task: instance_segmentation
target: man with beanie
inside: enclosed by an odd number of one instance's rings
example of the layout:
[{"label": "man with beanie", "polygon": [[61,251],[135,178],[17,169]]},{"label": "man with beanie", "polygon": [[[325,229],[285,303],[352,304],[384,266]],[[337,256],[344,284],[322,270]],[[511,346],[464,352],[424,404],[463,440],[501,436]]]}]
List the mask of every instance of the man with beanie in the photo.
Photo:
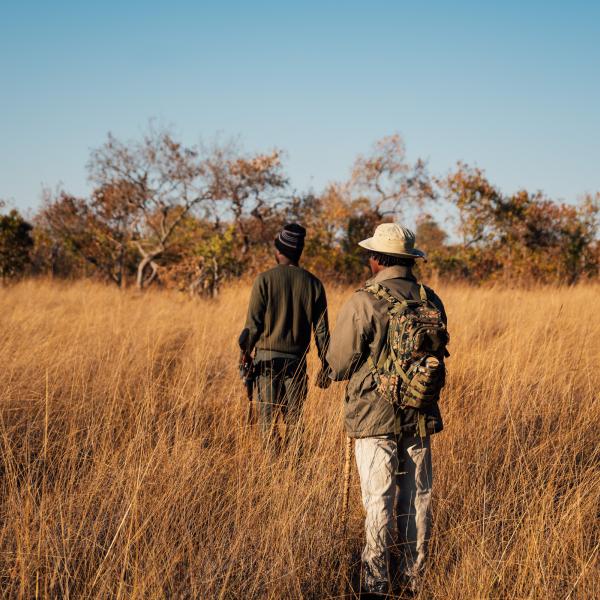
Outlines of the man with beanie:
[{"label": "man with beanie", "polygon": [[298,265],[303,250],[306,231],[301,225],[293,223],[285,225],[274,241],[277,266],[259,275],[253,283],[245,327],[240,338],[240,347],[248,357],[255,350],[254,362],[257,376],[259,423],[265,445],[276,452],[281,448],[281,440],[276,428],[277,415],[280,411],[286,425],[286,444],[301,444],[299,437],[301,430],[299,423],[307,390],[306,358],[310,344],[311,334],[314,330],[318,355],[323,365],[317,379],[317,386],[326,387],[330,381],[325,375],[326,371],[325,355],[329,339],[327,303],[324,287],[320,280]]},{"label": "man with beanie", "polygon": [[[397,405],[382,392],[381,366],[391,350],[402,352],[400,345],[390,348],[389,326],[395,314],[417,305],[426,308],[431,328],[437,317],[444,344],[447,343],[446,314],[441,300],[431,289],[419,284],[413,273],[416,260],[426,257],[415,245],[415,234],[397,223],[385,223],[377,226],[374,236],[358,244],[369,252],[369,264],[373,277],[347,301],[340,311],[327,354],[331,377],[336,380],[349,380],[345,400],[345,422],[348,435],[355,440],[355,452],[365,513],[365,546],[362,554],[364,591],[367,597],[388,597],[390,586],[401,585],[407,591],[417,592],[425,565],[431,526],[431,498],[432,470],[430,436],[442,430],[442,420],[438,404],[439,391],[444,381],[432,383],[434,390],[427,402],[415,403],[409,395],[417,388],[399,386],[403,395]],[[403,360],[396,354],[395,364],[408,382]],[[421,330],[422,339],[434,334],[432,329]],[[407,323],[409,318],[403,312],[398,321]],[[439,364],[444,362],[445,353],[439,356]],[[392,340],[399,344],[402,338]]]}]

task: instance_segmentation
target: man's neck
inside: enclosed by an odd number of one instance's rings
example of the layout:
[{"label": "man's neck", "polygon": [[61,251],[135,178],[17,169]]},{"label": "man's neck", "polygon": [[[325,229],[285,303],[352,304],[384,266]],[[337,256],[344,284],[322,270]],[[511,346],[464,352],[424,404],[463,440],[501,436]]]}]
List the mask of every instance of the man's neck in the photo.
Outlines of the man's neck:
[{"label": "man's neck", "polygon": [[300,263],[292,261],[288,259],[280,259],[277,263],[283,266],[293,266],[298,267]]},{"label": "man's neck", "polygon": [[412,271],[411,267],[403,265],[393,265],[391,266],[382,268],[377,270],[377,273],[373,272],[373,278],[383,279],[394,278],[402,278],[411,280],[416,279]]}]

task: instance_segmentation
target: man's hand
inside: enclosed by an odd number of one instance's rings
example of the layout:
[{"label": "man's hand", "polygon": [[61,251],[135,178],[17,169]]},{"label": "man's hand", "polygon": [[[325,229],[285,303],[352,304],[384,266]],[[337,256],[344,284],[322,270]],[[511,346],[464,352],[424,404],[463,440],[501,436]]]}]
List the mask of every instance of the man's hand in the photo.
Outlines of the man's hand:
[{"label": "man's hand", "polygon": [[331,378],[329,376],[329,367],[326,365],[322,365],[322,366],[316,377],[315,382],[316,386],[321,389],[325,389],[329,388],[332,382]]}]

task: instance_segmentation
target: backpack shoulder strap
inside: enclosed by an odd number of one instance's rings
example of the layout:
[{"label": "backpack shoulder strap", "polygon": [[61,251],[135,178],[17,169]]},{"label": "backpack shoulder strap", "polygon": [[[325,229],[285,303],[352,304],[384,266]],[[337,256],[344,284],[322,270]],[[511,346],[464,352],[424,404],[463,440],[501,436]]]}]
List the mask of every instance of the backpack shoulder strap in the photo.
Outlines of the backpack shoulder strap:
[{"label": "backpack shoulder strap", "polygon": [[395,314],[402,312],[408,308],[428,302],[426,291],[422,285],[420,285],[420,300],[416,300],[401,298],[399,298],[391,293],[389,289],[380,283],[373,283],[356,291],[365,291],[380,299],[386,300],[391,306],[390,311]]},{"label": "backpack shoulder strap", "polygon": [[362,288],[357,291],[365,291],[371,294],[380,299],[385,300],[392,305],[403,304],[407,301],[398,298],[392,294],[388,288],[379,283],[373,283],[369,285]]}]

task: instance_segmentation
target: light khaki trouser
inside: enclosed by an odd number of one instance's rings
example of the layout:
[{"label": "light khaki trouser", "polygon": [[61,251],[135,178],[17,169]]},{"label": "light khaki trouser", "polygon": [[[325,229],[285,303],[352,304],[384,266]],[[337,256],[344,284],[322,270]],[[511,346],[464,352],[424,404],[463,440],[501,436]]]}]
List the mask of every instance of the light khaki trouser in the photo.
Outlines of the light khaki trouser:
[{"label": "light khaki trouser", "polygon": [[356,439],[355,452],[361,486],[363,504],[366,512],[365,527],[366,542],[362,555],[364,574],[364,586],[367,591],[376,591],[387,585],[390,579],[390,550],[397,549],[400,573],[414,580],[424,568],[431,526],[431,497],[432,475],[430,439],[417,437],[396,438],[391,435]]}]

